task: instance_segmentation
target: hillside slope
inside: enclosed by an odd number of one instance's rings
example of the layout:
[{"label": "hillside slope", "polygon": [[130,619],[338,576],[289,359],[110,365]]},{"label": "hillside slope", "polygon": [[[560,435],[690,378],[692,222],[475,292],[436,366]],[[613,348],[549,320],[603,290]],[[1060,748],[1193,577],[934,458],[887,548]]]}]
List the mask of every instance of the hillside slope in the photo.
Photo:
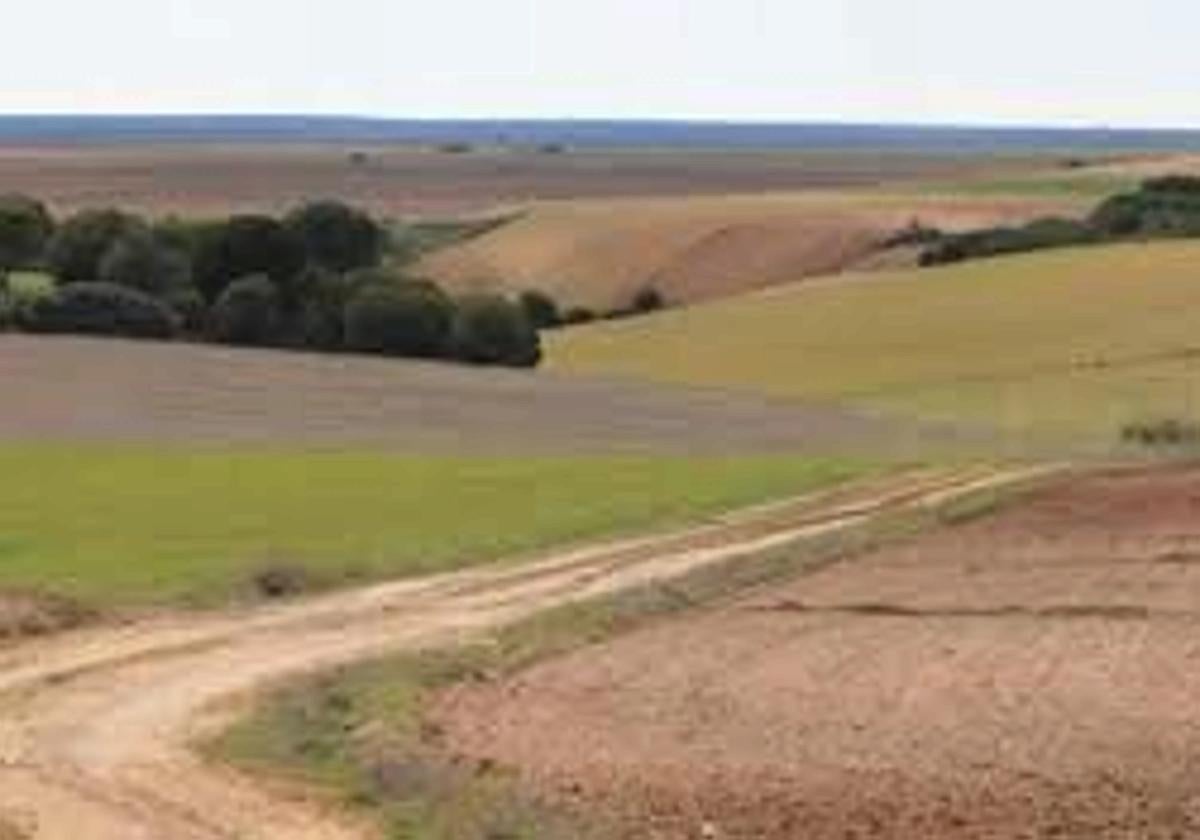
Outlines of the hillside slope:
[{"label": "hillside slope", "polygon": [[1122,423],[1154,417],[1196,417],[1200,404],[1200,242],[1175,242],[1072,250],[986,261],[943,269],[882,274],[866,281],[798,284],[653,317],[565,331],[550,341],[549,366],[556,371],[620,376],[661,382],[732,386],[781,397],[841,400],[932,417],[981,421],[1014,429],[1039,429],[1112,435]]},{"label": "hillside slope", "polygon": [[916,219],[926,225],[958,230],[1026,220],[1043,215],[1081,213],[1089,199],[1066,195],[1004,197],[843,191],[709,197],[629,199],[534,204],[521,218],[489,234],[433,255],[422,264],[421,271],[458,290],[542,288],[567,303],[606,307],[625,303],[638,288],[651,283],[677,303],[708,300],[800,279],[844,271],[877,258],[881,242]]}]

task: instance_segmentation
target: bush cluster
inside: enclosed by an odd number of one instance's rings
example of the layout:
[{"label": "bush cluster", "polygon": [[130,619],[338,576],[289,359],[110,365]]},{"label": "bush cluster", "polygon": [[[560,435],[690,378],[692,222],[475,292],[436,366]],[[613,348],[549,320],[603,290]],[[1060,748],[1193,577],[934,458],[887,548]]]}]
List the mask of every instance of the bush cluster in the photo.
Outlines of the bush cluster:
[{"label": "bush cluster", "polygon": [[1133,238],[1200,237],[1200,177],[1175,175],[1145,181],[1136,191],[1111,197],[1100,204],[1082,221],[1049,217],[1016,227],[998,227],[950,235],[943,234],[931,238],[921,256],[921,265],[938,265],[992,256],[1070,246],[1115,242]]},{"label": "bush cluster", "polygon": [[1200,443],[1200,424],[1193,422],[1171,418],[1133,422],[1127,424],[1120,430],[1122,442],[1151,447],[1193,446]]},{"label": "bush cluster", "polygon": [[558,324],[557,306],[548,297],[534,305],[501,297],[454,299],[432,283],[414,279],[387,265],[389,245],[386,229],[369,215],[337,201],[311,202],[282,217],[244,215],[204,222],[173,220],[155,222],[115,209],[82,211],[57,223],[43,204],[23,196],[0,198],[0,327],[47,333],[79,333],[160,339],[180,336],[236,345],[283,347],[457,360],[475,364],[533,366],[541,357],[538,329]]}]

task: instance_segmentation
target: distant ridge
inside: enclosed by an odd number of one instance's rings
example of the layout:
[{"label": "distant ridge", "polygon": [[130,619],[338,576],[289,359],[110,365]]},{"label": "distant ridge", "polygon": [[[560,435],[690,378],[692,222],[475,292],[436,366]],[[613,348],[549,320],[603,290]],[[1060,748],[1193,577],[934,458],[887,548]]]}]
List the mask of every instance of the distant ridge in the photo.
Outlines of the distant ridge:
[{"label": "distant ridge", "polygon": [[1200,131],[1114,129],[1020,128],[812,123],[808,124],[577,120],[415,120],[296,115],[162,116],[0,116],[0,144],[42,143],[75,144],[118,142],[302,142],[442,144],[447,143],[542,145],[557,144],[589,148],[656,147],[732,149],[774,149],[984,153],[1063,150],[1096,151],[1157,151],[1200,150]]}]

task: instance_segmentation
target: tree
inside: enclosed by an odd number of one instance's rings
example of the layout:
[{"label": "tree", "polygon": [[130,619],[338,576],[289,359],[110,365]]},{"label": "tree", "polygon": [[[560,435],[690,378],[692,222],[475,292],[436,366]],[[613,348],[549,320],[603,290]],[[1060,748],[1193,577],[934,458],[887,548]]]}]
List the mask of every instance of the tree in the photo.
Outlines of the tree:
[{"label": "tree", "polygon": [[538,330],[554,328],[562,325],[563,319],[557,304],[548,294],[537,290],[529,290],[522,293],[519,300],[531,325]]},{"label": "tree", "polygon": [[334,201],[322,201],[307,204],[292,212],[285,220],[286,226],[301,243],[307,260],[311,264],[334,271],[343,272],[375,265],[380,261],[386,242],[386,232],[369,215],[342,203]]},{"label": "tree", "polygon": [[432,358],[444,355],[449,345],[454,317],[454,304],[442,291],[432,284],[420,282],[410,282],[397,285],[367,285],[356,292],[345,309],[345,344],[351,350],[389,355]]},{"label": "tree", "polygon": [[541,361],[541,348],[539,336],[521,307],[500,296],[479,295],[463,298],[458,302],[453,335],[454,350],[457,358],[475,364],[493,364],[520,367],[534,367]]},{"label": "tree", "polygon": [[29,197],[18,195],[0,196],[0,272],[35,267],[41,259],[54,229],[54,222],[45,205]]},{"label": "tree", "polygon": [[213,338],[222,343],[241,345],[261,346],[270,344],[276,337],[279,316],[278,309],[278,290],[267,275],[255,275],[235,280],[225,288],[213,306],[210,317],[210,331]]},{"label": "tree", "polygon": [[295,342],[302,346],[314,349],[331,351],[343,348],[345,339],[345,310],[355,290],[355,286],[347,276],[334,273],[311,265],[302,274],[299,284],[303,291],[303,306],[290,331]]},{"label": "tree", "polygon": [[137,289],[163,297],[170,291],[189,287],[191,283],[191,266],[186,254],[161,244],[149,229],[137,228],[128,232],[113,242],[99,263],[99,276],[102,281]]},{"label": "tree", "polygon": [[115,210],[85,210],[69,218],[58,228],[48,245],[48,262],[52,272],[65,284],[96,281],[100,276],[100,264],[111,247],[122,237],[145,229],[145,225],[138,217]]},{"label": "tree", "polygon": [[304,265],[305,259],[303,246],[294,234],[278,221],[266,216],[245,215],[232,217],[223,223],[209,226],[198,234],[195,253],[194,272],[196,284],[209,301],[215,301],[234,280],[255,275],[265,275],[275,286],[281,306],[290,307],[298,303],[293,294],[293,281]]},{"label": "tree", "polygon": [[113,284],[94,282],[69,284],[59,287],[53,294],[34,303],[23,323],[24,327],[35,332],[60,333],[78,333],[152,339],[174,338],[180,326],[177,314],[165,303],[140,291]]}]

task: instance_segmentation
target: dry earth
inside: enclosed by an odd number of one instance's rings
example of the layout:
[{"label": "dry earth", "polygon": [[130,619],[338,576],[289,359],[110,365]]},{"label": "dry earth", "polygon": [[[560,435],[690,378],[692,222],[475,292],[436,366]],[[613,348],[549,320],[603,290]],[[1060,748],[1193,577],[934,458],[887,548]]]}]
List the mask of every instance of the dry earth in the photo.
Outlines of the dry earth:
[{"label": "dry earth", "polygon": [[318,445],[380,445],[428,451],[596,451],[737,452],[896,449],[918,438],[948,440],[953,433],[879,420],[834,407],[796,405],[711,391],[582,380],[539,373],[390,360],[175,344],[146,344],[121,340],[0,335],[0,385],[11,398],[0,413],[0,439],[206,443],[304,443]]},{"label": "dry earth", "polygon": [[999,514],[829,568],[709,612],[650,628],[606,645],[545,663],[503,684],[463,688],[446,696],[437,718],[460,753],[519,768],[528,781],[557,800],[611,814],[639,838],[904,838],[1139,838],[1185,838],[1200,834],[1200,704],[1200,467],[1112,472],[1061,484]]},{"label": "dry earth", "polygon": [[245,778],[204,764],[190,752],[188,743],[229,718],[231,700],[288,675],[402,649],[450,643],[544,609],[683,574],[697,568],[859,526],[886,512],[939,505],[950,499],[1025,477],[1027,473],[973,471],[917,473],[723,519],[685,533],[574,551],[518,568],[482,570],[378,587],[254,613],[195,618],[164,618],[0,649],[0,823],[38,840],[257,840],[337,840],[365,835],[365,828],[326,808],[258,787]]},{"label": "dry earth", "polygon": [[438,252],[426,259],[420,269],[449,287],[464,290],[541,288],[566,303],[605,307],[627,304],[639,288],[652,284],[675,303],[689,303],[855,269],[907,266],[916,262],[916,249],[884,249],[885,241],[914,221],[951,231],[1026,221],[1045,215],[1075,215],[1083,212],[1090,202],[1069,197],[978,197],[843,191],[707,197],[577,201],[534,205],[517,219],[488,234]]}]

